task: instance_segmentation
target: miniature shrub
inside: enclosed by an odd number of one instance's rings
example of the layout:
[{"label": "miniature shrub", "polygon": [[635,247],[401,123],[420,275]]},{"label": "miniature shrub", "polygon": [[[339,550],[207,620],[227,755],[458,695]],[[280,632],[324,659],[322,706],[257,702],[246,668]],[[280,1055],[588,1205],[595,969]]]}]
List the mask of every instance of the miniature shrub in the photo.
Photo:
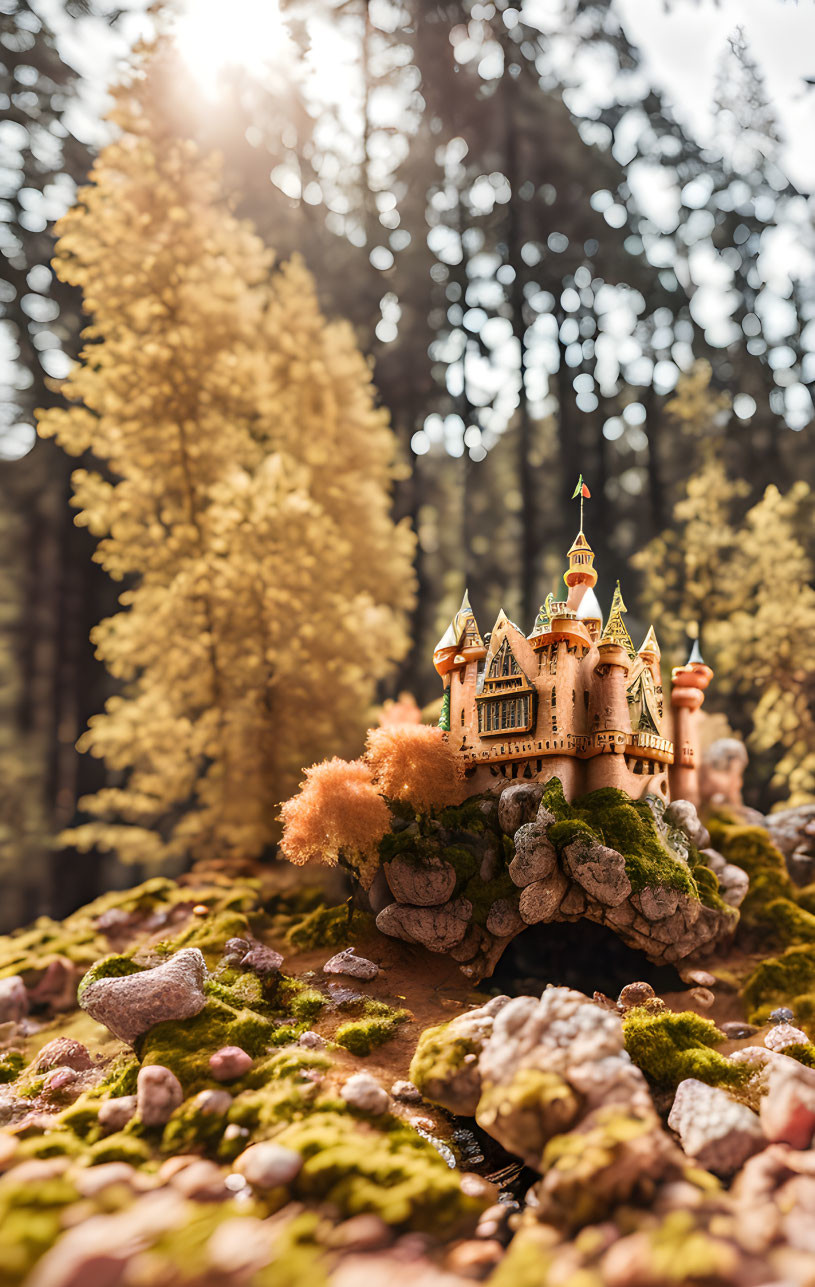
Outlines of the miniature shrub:
[{"label": "miniature shrub", "polygon": [[385,1004],[374,1000],[369,1000],[365,1003],[363,1017],[342,1024],[337,1030],[334,1036],[335,1042],[352,1053],[361,1056],[368,1056],[373,1049],[383,1044],[394,1036],[399,1026],[411,1017],[408,1011],[403,1009],[392,1009]]},{"label": "miniature shrub", "polygon": [[780,956],[761,961],[751,974],[744,989],[743,995],[752,1021],[778,1005],[788,1005],[794,1010],[799,1022],[804,1022],[811,1016],[812,1006],[807,1004],[806,999],[809,994],[815,993],[815,944],[801,944],[787,948]]},{"label": "miniature shrub", "polygon": [[378,786],[374,784],[371,769],[362,759],[349,762],[336,757],[308,768],[299,793],[283,804],[280,815],[283,826],[281,848],[284,856],[297,865],[318,862],[333,866],[342,861],[358,873],[364,887],[368,888],[376,873],[378,844],[390,825],[390,812]]},{"label": "miniature shrub", "polygon": [[348,1112],[321,1110],[290,1126],[275,1136],[275,1141],[302,1154],[305,1163],[292,1188],[296,1198],[330,1203],[337,1208],[341,1219],[368,1212],[379,1215],[388,1225],[441,1235],[472,1224],[485,1204],[462,1193],[457,1173],[451,1171],[434,1147],[410,1128],[394,1123],[388,1130],[377,1130]]},{"label": "miniature shrub", "polygon": [[750,1071],[746,1066],[733,1064],[714,1049],[725,1037],[711,1021],[691,1012],[676,1013],[642,1006],[629,1011],[623,1018],[623,1030],[626,1049],[633,1062],[642,1070],[650,1082],[662,1089],[673,1089],[685,1078],[694,1078],[712,1085],[738,1087],[749,1079]]},{"label": "miniature shrub", "polygon": [[379,726],[369,730],[366,743],[365,760],[370,767],[378,790],[389,799],[405,801],[417,809],[427,811],[461,803],[468,793],[454,750],[439,728],[422,724]]}]

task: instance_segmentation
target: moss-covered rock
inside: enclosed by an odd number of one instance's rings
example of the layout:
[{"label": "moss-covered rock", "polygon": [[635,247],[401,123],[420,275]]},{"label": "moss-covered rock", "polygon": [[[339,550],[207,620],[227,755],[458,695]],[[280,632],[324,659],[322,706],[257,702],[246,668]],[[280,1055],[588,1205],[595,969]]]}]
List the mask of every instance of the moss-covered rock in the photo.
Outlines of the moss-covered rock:
[{"label": "moss-covered rock", "polygon": [[62,1219],[65,1209],[77,1200],[79,1195],[74,1185],[64,1177],[58,1176],[40,1180],[36,1185],[16,1180],[11,1172],[0,1183],[0,1287],[19,1287],[42,1254],[54,1243],[62,1230]]},{"label": "moss-covered rock", "polygon": [[653,1085],[663,1090],[674,1089],[683,1079],[694,1078],[712,1085],[731,1087],[742,1087],[749,1078],[751,1070],[747,1066],[734,1064],[716,1051],[715,1047],[725,1039],[723,1033],[710,1021],[692,1012],[675,1013],[651,1004],[629,1010],[622,1021],[626,1049],[633,1062],[639,1067]]},{"label": "moss-covered rock", "polygon": [[130,956],[122,954],[109,954],[93,964],[80,980],[77,991],[77,999],[81,1004],[81,999],[88,987],[102,979],[126,977],[141,972],[143,968],[136,963]]},{"label": "moss-covered rock", "polygon": [[292,1188],[299,1199],[332,1203],[343,1218],[365,1213],[377,1213],[390,1227],[411,1229],[445,1236],[472,1226],[485,1203],[463,1194],[458,1176],[450,1170],[434,1147],[410,1128],[396,1121],[386,1130],[376,1130],[349,1113],[336,1108],[315,1112],[276,1135],[276,1142],[301,1154],[305,1164]]},{"label": "moss-covered rock", "polygon": [[391,1008],[384,1003],[369,998],[364,1003],[362,1016],[348,1021],[340,1025],[334,1035],[334,1041],[352,1053],[361,1056],[368,1056],[373,1049],[383,1044],[392,1038],[400,1026],[410,1018],[408,1010]]}]

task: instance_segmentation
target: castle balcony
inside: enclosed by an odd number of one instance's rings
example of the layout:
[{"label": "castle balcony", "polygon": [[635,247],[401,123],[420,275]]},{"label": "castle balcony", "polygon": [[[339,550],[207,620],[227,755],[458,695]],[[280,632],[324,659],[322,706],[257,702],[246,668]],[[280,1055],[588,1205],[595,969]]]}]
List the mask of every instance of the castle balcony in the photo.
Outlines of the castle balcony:
[{"label": "castle balcony", "polygon": [[590,739],[587,735],[577,734],[550,735],[542,738],[508,737],[504,732],[504,739],[491,745],[480,747],[465,747],[456,754],[466,769],[481,764],[505,763],[557,756],[572,756],[581,758],[590,751]]},{"label": "castle balcony", "polygon": [[549,630],[529,637],[529,642],[533,649],[538,650],[552,646],[564,640],[570,648],[579,648],[585,653],[592,647],[592,639],[583,622],[573,617],[554,617]]},{"label": "castle balcony", "polygon": [[639,731],[630,735],[625,749],[626,755],[639,759],[647,759],[669,765],[674,763],[674,745],[670,740],[646,731]]}]

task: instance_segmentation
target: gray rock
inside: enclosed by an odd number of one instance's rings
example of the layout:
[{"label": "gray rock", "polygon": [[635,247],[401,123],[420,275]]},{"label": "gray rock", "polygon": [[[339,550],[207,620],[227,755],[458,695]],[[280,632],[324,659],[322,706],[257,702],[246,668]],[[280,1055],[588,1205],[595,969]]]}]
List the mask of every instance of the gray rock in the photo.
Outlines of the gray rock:
[{"label": "gray rock", "polygon": [[497,937],[511,937],[524,927],[525,921],[519,910],[518,904],[508,899],[500,899],[495,901],[490,908],[486,921],[486,930]]},{"label": "gray rock", "polygon": [[548,836],[546,825],[538,820],[521,825],[515,836],[515,856],[510,863],[508,869],[511,878],[516,885],[523,887],[550,877],[557,867],[557,856],[555,848]]},{"label": "gray rock", "polygon": [[303,1047],[309,1049],[319,1049],[325,1047],[325,1039],[319,1034],[312,1030],[307,1030],[301,1034],[298,1040],[298,1044]]},{"label": "gray rock", "polygon": [[349,947],[329,959],[323,966],[323,972],[327,974],[339,974],[365,980],[373,979],[379,972],[379,966],[373,962],[363,957],[357,956],[353,947]]},{"label": "gray rock", "polygon": [[669,825],[681,829],[698,849],[704,849],[710,845],[710,835],[707,829],[700,820],[695,806],[691,801],[679,799],[671,802],[665,810],[664,821]]},{"label": "gray rock", "polygon": [[407,1103],[417,1103],[422,1101],[422,1094],[412,1082],[407,1080],[397,1080],[391,1087],[391,1095],[394,1100]]},{"label": "gray rock", "polygon": [[376,918],[376,925],[380,932],[406,941],[420,944],[432,951],[441,952],[449,951],[463,940],[472,916],[472,905],[467,899],[459,898],[439,907],[407,906],[395,902],[384,909]]},{"label": "gray rock", "polygon": [[421,907],[436,907],[447,902],[456,886],[456,873],[451,864],[436,856],[418,860],[412,860],[401,854],[384,866],[387,882],[392,892],[400,903]]},{"label": "gray rock", "polygon": [[240,962],[242,968],[251,970],[260,977],[265,978],[274,977],[279,974],[284,959],[281,953],[261,943],[254,943]]},{"label": "gray rock", "polygon": [[105,1135],[122,1130],[135,1115],[137,1110],[137,1097],[133,1095],[110,1098],[102,1102],[99,1110],[98,1121]]},{"label": "gray rock", "polygon": [[66,1067],[78,1071],[87,1071],[94,1065],[87,1048],[81,1043],[70,1038],[55,1038],[45,1045],[37,1055],[35,1063],[35,1071],[41,1073],[57,1067]]},{"label": "gray rock", "polygon": [[459,1015],[447,1023],[439,1036],[439,1045],[442,1050],[465,1052],[452,1058],[443,1057],[428,1067],[424,1057],[418,1060],[418,1069],[414,1074],[420,1082],[420,1089],[424,1098],[443,1107],[460,1116],[473,1116],[481,1093],[481,1079],[478,1060],[481,1052],[492,1033],[496,1017],[510,1002],[510,997],[502,995],[493,998],[482,1006]]},{"label": "gray rock", "polygon": [[166,1124],[172,1114],[183,1102],[184,1096],[180,1082],[170,1070],[160,1065],[144,1065],[138,1073],[136,1099],[138,1116],[145,1126],[154,1126]]},{"label": "gray rock", "polygon": [[339,1092],[342,1098],[351,1108],[378,1116],[388,1111],[391,1102],[388,1094],[379,1084],[370,1073],[360,1072],[350,1076]]},{"label": "gray rock", "polygon": [[545,923],[552,920],[560,908],[568,887],[568,880],[558,868],[549,878],[536,881],[528,885],[522,890],[519,902],[519,912],[525,924]]},{"label": "gray rock", "polygon": [[726,903],[735,908],[739,908],[744,900],[749,890],[749,876],[745,870],[735,864],[725,863],[723,869],[718,874],[721,896]]},{"label": "gray rock", "polygon": [[758,1115],[745,1105],[734,1100],[723,1090],[694,1079],[686,1079],[679,1084],[667,1124],[677,1133],[684,1152],[705,1168],[723,1177],[733,1175],[750,1156],[762,1149],[766,1143]]},{"label": "gray rock", "polygon": [[543,783],[533,782],[515,782],[506,787],[501,793],[498,804],[498,821],[501,829],[506,835],[514,836],[519,827],[535,818],[544,788]]},{"label": "gray rock", "polygon": [[618,1005],[625,1011],[639,1007],[655,997],[654,987],[643,981],[635,981],[623,987],[618,997]]},{"label": "gray rock", "polygon": [[782,1051],[789,1045],[807,1044],[809,1039],[803,1030],[787,1022],[781,1022],[772,1027],[765,1036],[764,1043],[767,1049],[775,1051]]},{"label": "gray rock", "polygon": [[614,907],[628,898],[631,893],[631,884],[625,870],[625,861],[620,853],[601,844],[593,838],[580,836],[565,847],[563,853],[564,862],[573,880],[583,888],[589,896],[605,906]]},{"label": "gray rock", "polygon": [[233,1169],[245,1178],[252,1187],[262,1190],[268,1190],[291,1184],[297,1177],[302,1169],[304,1159],[296,1152],[267,1140],[248,1147],[234,1162]]},{"label": "gray rock", "polygon": [[632,895],[632,902],[643,914],[650,921],[659,921],[673,915],[677,908],[679,900],[679,891],[662,886],[651,887],[647,886],[636,895]]},{"label": "gray rock", "polygon": [[28,998],[22,978],[18,975],[12,975],[0,980],[0,1023],[16,1022],[28,1015],[29,1005]]},{"label": "gray rock", "polygon": [[131,1045],[145,1032],[160,1022],[187,1018],[198,1014],[206,1004],[203,983],[207,973],[204,957],[197,948],[181,950],[160,966],[121,977],[102,978],[89,984],[81,994],[80,1006],[117,1037]]}]

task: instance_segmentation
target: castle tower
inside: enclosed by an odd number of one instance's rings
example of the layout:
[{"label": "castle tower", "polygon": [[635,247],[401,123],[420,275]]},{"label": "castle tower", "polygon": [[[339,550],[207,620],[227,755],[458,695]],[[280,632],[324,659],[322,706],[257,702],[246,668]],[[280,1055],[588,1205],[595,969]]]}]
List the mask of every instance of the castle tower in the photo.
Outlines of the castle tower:
[{"label": "castle tower", "polygon": [[685,666],[674,668],[672,675],[671,703],[674,723],[674,762],[669,773],[671,799],[687,799],[695,804],[699,804],[698,767],[699,752],[698,741],[698,713],[704,701],[705,691],[713,677],[713,670],[704,663],[697,639]]},{"label": "castle tower", "polygon": [[587,730],[592,740],[593,753],[587,764],[587,786],[589,790],[608,786],[627,790],[629,775],[624,751],[630,739],[631,727],[627,691],[627,682],[635,652],[621,615],[626,612],[618,581],[614,594],[610,614],[597,646],[598,657],[590,680]]},{"label": "castle tower", "polygon": [[[452,708],[455,704],[455,724],[462,725],[461,714],[465,695],[460,691],[464,683],[466,672],[471,671],[473,695],[478,662],[486,656],[487,650],[478,628],[474,614],[469,602],[468,592],[465,588],[461,606],[434,650],[433,661],[438,674],[442,677],[444,685],[443,705],[439,725],[447,733],[454,727]],[[459,681],[453,692],[453,680],[456,673]]]},{"label": "castle tower", "polygon": [[593,565],[595,556],[584,534],[582,526],[568,552],[569,567],[564,576],[564,581],[569,588],[566,603],[571,610],[577,612],[583,598],[587,591],[597,584],[598,575]]}]

